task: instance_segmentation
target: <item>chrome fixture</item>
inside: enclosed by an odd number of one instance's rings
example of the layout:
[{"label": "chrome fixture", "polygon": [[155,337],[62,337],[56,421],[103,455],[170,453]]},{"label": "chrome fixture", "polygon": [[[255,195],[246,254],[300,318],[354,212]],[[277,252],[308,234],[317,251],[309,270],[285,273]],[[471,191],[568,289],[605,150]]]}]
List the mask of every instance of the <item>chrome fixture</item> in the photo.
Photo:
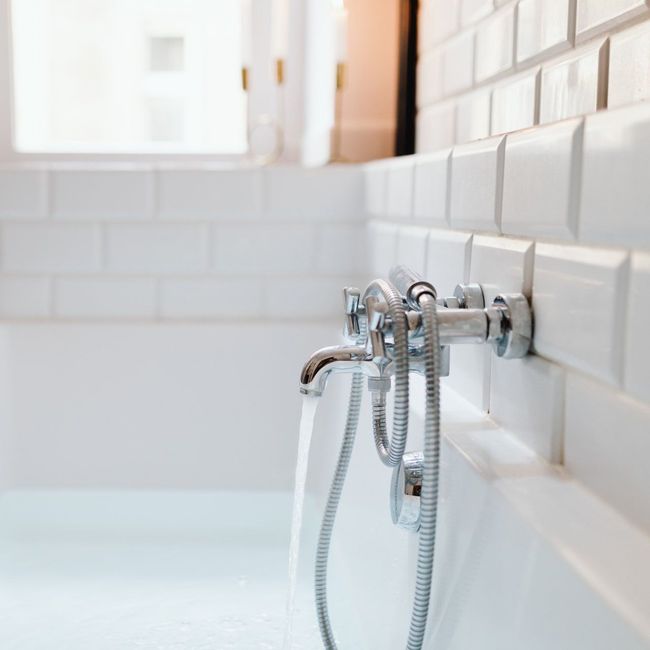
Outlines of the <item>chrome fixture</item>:
[{"label": "chrome fixture", "polygon": [[[391,270],[390,281],[374,280],[363,293],[355,287],[344,288],[345,336],[349,345],[322,348],[311,355],[301,372],[299,389],[304,395],[322,395],[331,373],[354,372],[343,440],[319,535],[315,571],[315,601],[321,637],[326,650],[336,650],[327,601],[327,571],[329,550],[335,518],[357,430],[364,376],[372,396],[372,428],[378,455],[383,464],[393,469],[390,502],[392,520],[398,526],[419,533],[416,586],[406,649],[422,650],[429,607],[436,537],[440,446],[440,408],[439,377],[449,373],[450,347],[457,344],[489,344],[500,358],[519,358],[525,356],[530,348],[532,333],[532,319],[527,299],[521,294],[500,294],[486,307],[482,288],[478,284],[458,285],[451,297],[439,298],[433,285],[402,265]],[[409,375],[412,371],[425,376],[426,396],[423,452],[406,452],[409,414]],[[386,412],[387,394],[393,382],[395,395],[392,432],[389,437]]]},{"label": "chrome fixture", "polygon": [[404,529],[412,531],[418,531],[420,527],[420,498],[422,483],[424,458],[422,452],[407,452],[398,466],[394,468],[391,484],[390,502],[391,516],[393,523]]},{"label": "chrome fixture", "polygon": [[[483,290],[479,284],[458,284],[452,297],[437,298],[439,335],[442,357],[441,376],[449,375],[449,345],[490,343],[498,357],[519,358],[528,354],[532,336],[532,322],[529,304],[525,296],[518,293],[498,294],[489,307],[485,307]],[[360,321],[364,320],[369,331],[368,344],[364,347],[358,345],[325,347],[315,352],[303,367],[300,378],[300,393],[321,396],[331,373],[348,372],[361,372],[370,378],[390,378],[394,370],[394,328],[387,306],[369,287],[362,297],[358,288],[348,287],[344,289],[345,321],[344,334],[347,340],[356,340],[360,330]],[[423,339],[421,311],[415,306],[417,296],[426,290],[436,295],[434,287],[404,267],[398,267],[390,273],[393,284],[403,297],[407,309],[406,313],[409,347],[409,371],[423,373],[422,352]]]}]

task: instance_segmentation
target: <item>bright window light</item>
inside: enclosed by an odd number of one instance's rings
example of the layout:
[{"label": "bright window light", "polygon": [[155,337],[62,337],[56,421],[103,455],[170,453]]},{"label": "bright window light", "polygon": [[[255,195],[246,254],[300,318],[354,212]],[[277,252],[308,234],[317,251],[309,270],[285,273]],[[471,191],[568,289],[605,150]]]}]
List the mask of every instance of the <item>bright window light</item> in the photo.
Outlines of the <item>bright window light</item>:
[{"label": "bright window light", "polygon": [[240,0],[12,0],[12,20],[14,89],[14,139],[18,152],[152,152],[171,153],[176,152],[238,154],[246,150],[246,100],[241,88]]}]

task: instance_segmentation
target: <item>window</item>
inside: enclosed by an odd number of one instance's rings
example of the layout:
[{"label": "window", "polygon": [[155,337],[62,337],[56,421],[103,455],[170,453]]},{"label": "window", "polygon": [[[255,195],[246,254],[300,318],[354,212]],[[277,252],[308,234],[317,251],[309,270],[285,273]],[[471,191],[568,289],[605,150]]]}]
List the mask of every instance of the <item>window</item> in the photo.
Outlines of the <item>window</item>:
[{"label": "window", "polygon": [[11,4],[13,49],[12,56],[14,87],[14,143],[19,152],[174,152],[239,154],[246,150],[246,100],[240,82],[240,6],[238,0],[13,0]]}]

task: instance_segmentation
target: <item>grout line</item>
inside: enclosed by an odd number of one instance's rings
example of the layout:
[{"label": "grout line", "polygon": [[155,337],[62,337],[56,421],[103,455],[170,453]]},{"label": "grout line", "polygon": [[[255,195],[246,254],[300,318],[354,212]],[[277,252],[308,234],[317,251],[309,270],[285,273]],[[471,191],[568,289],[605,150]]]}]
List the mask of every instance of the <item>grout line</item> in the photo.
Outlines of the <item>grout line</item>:
[{"label": "grout line", "polygon": [[568,225],[570,231],[573,235],[575,241],[580,241],[580,216],[584,161],[584,140],[586,125],[586,121],[583,116],[579,127],[574,134],[574,139],[571,156],[570,187],[569,221]]},{"label": "grout line", "polygon": [[616,327],[620,329],[617,336],[616,330],[614,333],[615,341],[618,337],[619,346],[614,346],[615,353],[617,357],[615,365],[618,377],[618,381],[616,385],[619,390],[625,390],[625,378],[628,322],[630,317],[630,303],[629,299],[631,276],[631,267],[632,257],[630,252],[628,252],[620,271],[621,275],[622,287],[618,294],[615,307],[616,313],[621,314],[621,318],[615,319]]},{"label": "grout line", "polygon": [[598,73],[597,92],[596,111],[602,110],[607,108],[608,104],[609,74],[610,50],[610,38],[608,37],[603,44],[599,52]]},{"label": "grout line", "polygon": [[504,177],[505,157],[505,148],[508,135],[504,135],[497,148],[497,176],[496,185],[495,208],[495,221],[499,234],[502,234],[502,218],[503,196]]}]

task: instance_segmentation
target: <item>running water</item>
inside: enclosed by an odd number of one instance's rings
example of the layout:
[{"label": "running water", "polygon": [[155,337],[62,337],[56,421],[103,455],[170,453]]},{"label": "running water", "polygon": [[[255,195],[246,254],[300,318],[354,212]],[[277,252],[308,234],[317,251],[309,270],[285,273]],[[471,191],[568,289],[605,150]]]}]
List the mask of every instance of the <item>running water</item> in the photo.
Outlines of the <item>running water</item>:
[{"label": "running water", "polygon": [[298,568],[299,552],[309,455],[315,416],[318,404],[320,398],[313,396],[303,396],[302,414],[300,422],[299,441],[295,476],[294,493],[289,562],[289,578],[286,611],[286,625],[283,646],[283,650],[290,650],[292,645],[292,638]]}]

